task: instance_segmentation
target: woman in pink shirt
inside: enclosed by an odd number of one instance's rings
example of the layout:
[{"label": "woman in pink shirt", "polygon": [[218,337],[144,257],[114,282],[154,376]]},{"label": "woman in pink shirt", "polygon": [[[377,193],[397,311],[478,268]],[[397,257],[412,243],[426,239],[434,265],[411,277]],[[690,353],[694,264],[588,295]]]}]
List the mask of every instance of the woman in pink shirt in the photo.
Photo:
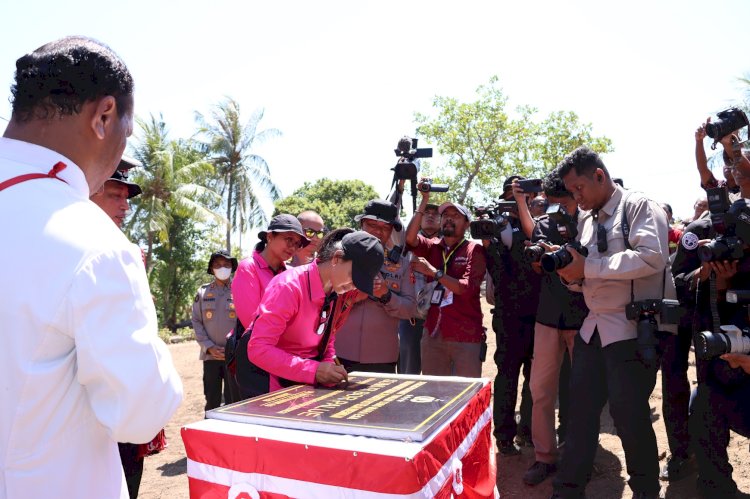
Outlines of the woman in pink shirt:
[{"label": "woman in pink shirt", "polygon": [[253,387],[248,395],[255,396],[295,384],[317,384],[332,385],[348,379],[343,366],[336,365],[333,338],[337,329],[344,323],[357,294],[372,294],[373,281],[382,266],[384,249],[376,237],[361,231],[354,232],[349,229],[339,229],[328,234],[323,241],[317,258],[309,264],[290,269],[274,278],[268,286],[258,309],[258,315],[253,325],[247,351],[251,369],[240,369],[238,376],[246,387]]},{"label": "woman in pink shirt", "polygon": [[[310,241],[304,234],[302,227],[296,217],[288,214],[279,214],[271,220],[267,229],[258,233],[259,241],[251,257],[243,259],[238,267],[231,286],[233,302],[237,316],[237,324],[227,337],[227,344],[225,348],[227,369],[236,378],[236,361],[240,363],[248,362],[243,353],[249,339],[242,336],[254,319],[257,309],[266,288],[274,276],[286,270],[284,262],[289,259],[299,249],[308,245]],[[243,387],[237,378],[239,386],[239,400],[246,398]]]}]

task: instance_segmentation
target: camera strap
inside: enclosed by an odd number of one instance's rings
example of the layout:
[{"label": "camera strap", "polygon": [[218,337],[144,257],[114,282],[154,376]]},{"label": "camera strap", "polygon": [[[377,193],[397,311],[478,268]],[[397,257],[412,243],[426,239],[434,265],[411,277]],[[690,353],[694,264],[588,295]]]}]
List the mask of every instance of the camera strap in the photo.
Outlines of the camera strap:
[{"label": "camera strap", "polygon": [[452,260],[459,248],[467,241],[464,237],[455,247],[455,248],[446,255],[445,249],[444,247],[442,252],[443,262],[443,271],[446,275],[448,271],[448,266]]},{"label": "camera strap", "polygon": [[718,333],[721,324],[718,309],[718,292],[716,280],[716,273],[712,270],[709,277],[710,301],[710,306],[712,321],[713,331]]},{"label": "camera strap", "polygon": [[[628,191],[623,198],[621,202],[621,227],[623,234],[624,242],[626,249],[633,250],[633,249],[629,242],[629,238],[630,230],[629,223],[627,219],[626,208],[627,205],[626,202],[632,192]],[[631,280],[631,288],[630,292],[631,296],[631,303],[635,301],[634,296],[634,280]],[[663,290],[662,295],[663,297]]]}]

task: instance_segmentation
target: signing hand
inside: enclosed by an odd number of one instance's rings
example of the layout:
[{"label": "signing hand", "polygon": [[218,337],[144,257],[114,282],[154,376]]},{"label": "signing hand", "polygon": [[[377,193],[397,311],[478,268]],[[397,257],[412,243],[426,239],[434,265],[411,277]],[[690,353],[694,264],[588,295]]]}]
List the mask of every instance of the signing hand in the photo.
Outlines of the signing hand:
[{"label": "signing hand", "polygon": [[320,362],[316,371],[315,378],[316,383],[324,385],[334,385],[348,380],[348,375],[344,367],[330,362]]},{"label": "signing hand", "polygon": [[746,373],[750,374],[750,355],[733,353],[728,353],[720,356],[720,358],[728,362],[731,368],[742,368]]}]

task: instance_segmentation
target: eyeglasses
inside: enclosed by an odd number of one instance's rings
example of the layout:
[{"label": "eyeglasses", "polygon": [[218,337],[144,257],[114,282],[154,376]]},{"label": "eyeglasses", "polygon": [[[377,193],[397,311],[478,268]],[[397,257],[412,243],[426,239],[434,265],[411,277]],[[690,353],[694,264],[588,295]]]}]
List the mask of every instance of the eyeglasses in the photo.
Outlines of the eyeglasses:
[{"label": "eyeglasses", "polygon": [[315,237],[318,239],[322,239],[326,233],[326,232],[325,228],[321,230],[317,231],[313,229],[307,228],[308,229],[304,229],[304,234],[305,232],[306,237],[311,238]]},{"label": "eyeglasses", "polygon": [[287,236],[283,238],[283,239],[287,246],[288,247],[292,247],[298,249],[302,248],[302,241],[297,237]]}]

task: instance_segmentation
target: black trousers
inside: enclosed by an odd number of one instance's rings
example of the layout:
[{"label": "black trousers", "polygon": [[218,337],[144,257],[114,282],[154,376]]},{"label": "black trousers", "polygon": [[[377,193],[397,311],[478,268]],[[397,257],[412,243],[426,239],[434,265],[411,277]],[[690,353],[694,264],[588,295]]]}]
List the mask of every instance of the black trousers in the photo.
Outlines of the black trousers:
[{"label": "black trousers", "polygon": [[565,447],[559,469],[553,483],[555,491],[563,497],[581,497],[590,478],[598,442],[601,412],[608,399],[613,420],[625,453],[627,471],[630,477],[629,485],[634,492],[658,493],[660,489],[658,478],[659,471],[657,443],[650,418],[649,397],[655,385],[656,369],[647,367],[637,359],[635,339],[617,342],[603,347],[597,330],[589,343],[585,343],[580,335],[576,335],[571,374],[570,415]]},{"label": "black trousers", "polygon": [[[494,382],[493,415],[495,427],[494,432],[497,442],[509,442],[518,434],[531,435],[531,418],[532,400],[529,385],[533,346],[535,317],[520,318],[496,309],[493,318],[493,329],[496,334],[496,349],[494,360],[498,371]],[[524,381],[521,394],[520,423],[516,424],[515,411],[518,393],[518,381],[521,370],[523,368]]]},{"label": "black trousers", "polygon": [[694,448],[699,471],[698,486],[704,496],[719,499],[726,497],[735,497],[737,487],[732,478],[733,468],[728,460],[727,447],[730,441],[730,429],[746,437],[750,437],[750,376],[736,385],[721,385],[717,383],[700,384],[693,404],[690,425],[694,441]]},{"label": "black trousers", "polygon": [[138,451],[139,445],[130,443],[118,443],[118,447],[128,490],[130,499],[136,499],[138,495],[143,473],[144,458],[138,459]]},{"label": "black trousers", "polygon": [[207,360],[203,362],[203,379],[204,393],[206,401],[205,408],[205,412],[214,409],[221,405],[223,391],[224,400],[227,404],[236,401],[236,382],[233,376],[228,372],[224,360]]},{"label": "black trousers", "polygon": [[399,349],[398,374],[421,374],[421,340],[425,321],[421,319],[414,319],[414,325],[408,320],[402,319],[399,323]]},{"label": "black trousers", "polygon": [[690,387],[687,374],[690,349],[692,337],[692,327],[679,325],[677,335],[670,335],[660,340],[662,380],[662,409],[669,447],[671,454],[681,458],[687,458],[690,439],[688,428],[688,420],[690,393]]}]

